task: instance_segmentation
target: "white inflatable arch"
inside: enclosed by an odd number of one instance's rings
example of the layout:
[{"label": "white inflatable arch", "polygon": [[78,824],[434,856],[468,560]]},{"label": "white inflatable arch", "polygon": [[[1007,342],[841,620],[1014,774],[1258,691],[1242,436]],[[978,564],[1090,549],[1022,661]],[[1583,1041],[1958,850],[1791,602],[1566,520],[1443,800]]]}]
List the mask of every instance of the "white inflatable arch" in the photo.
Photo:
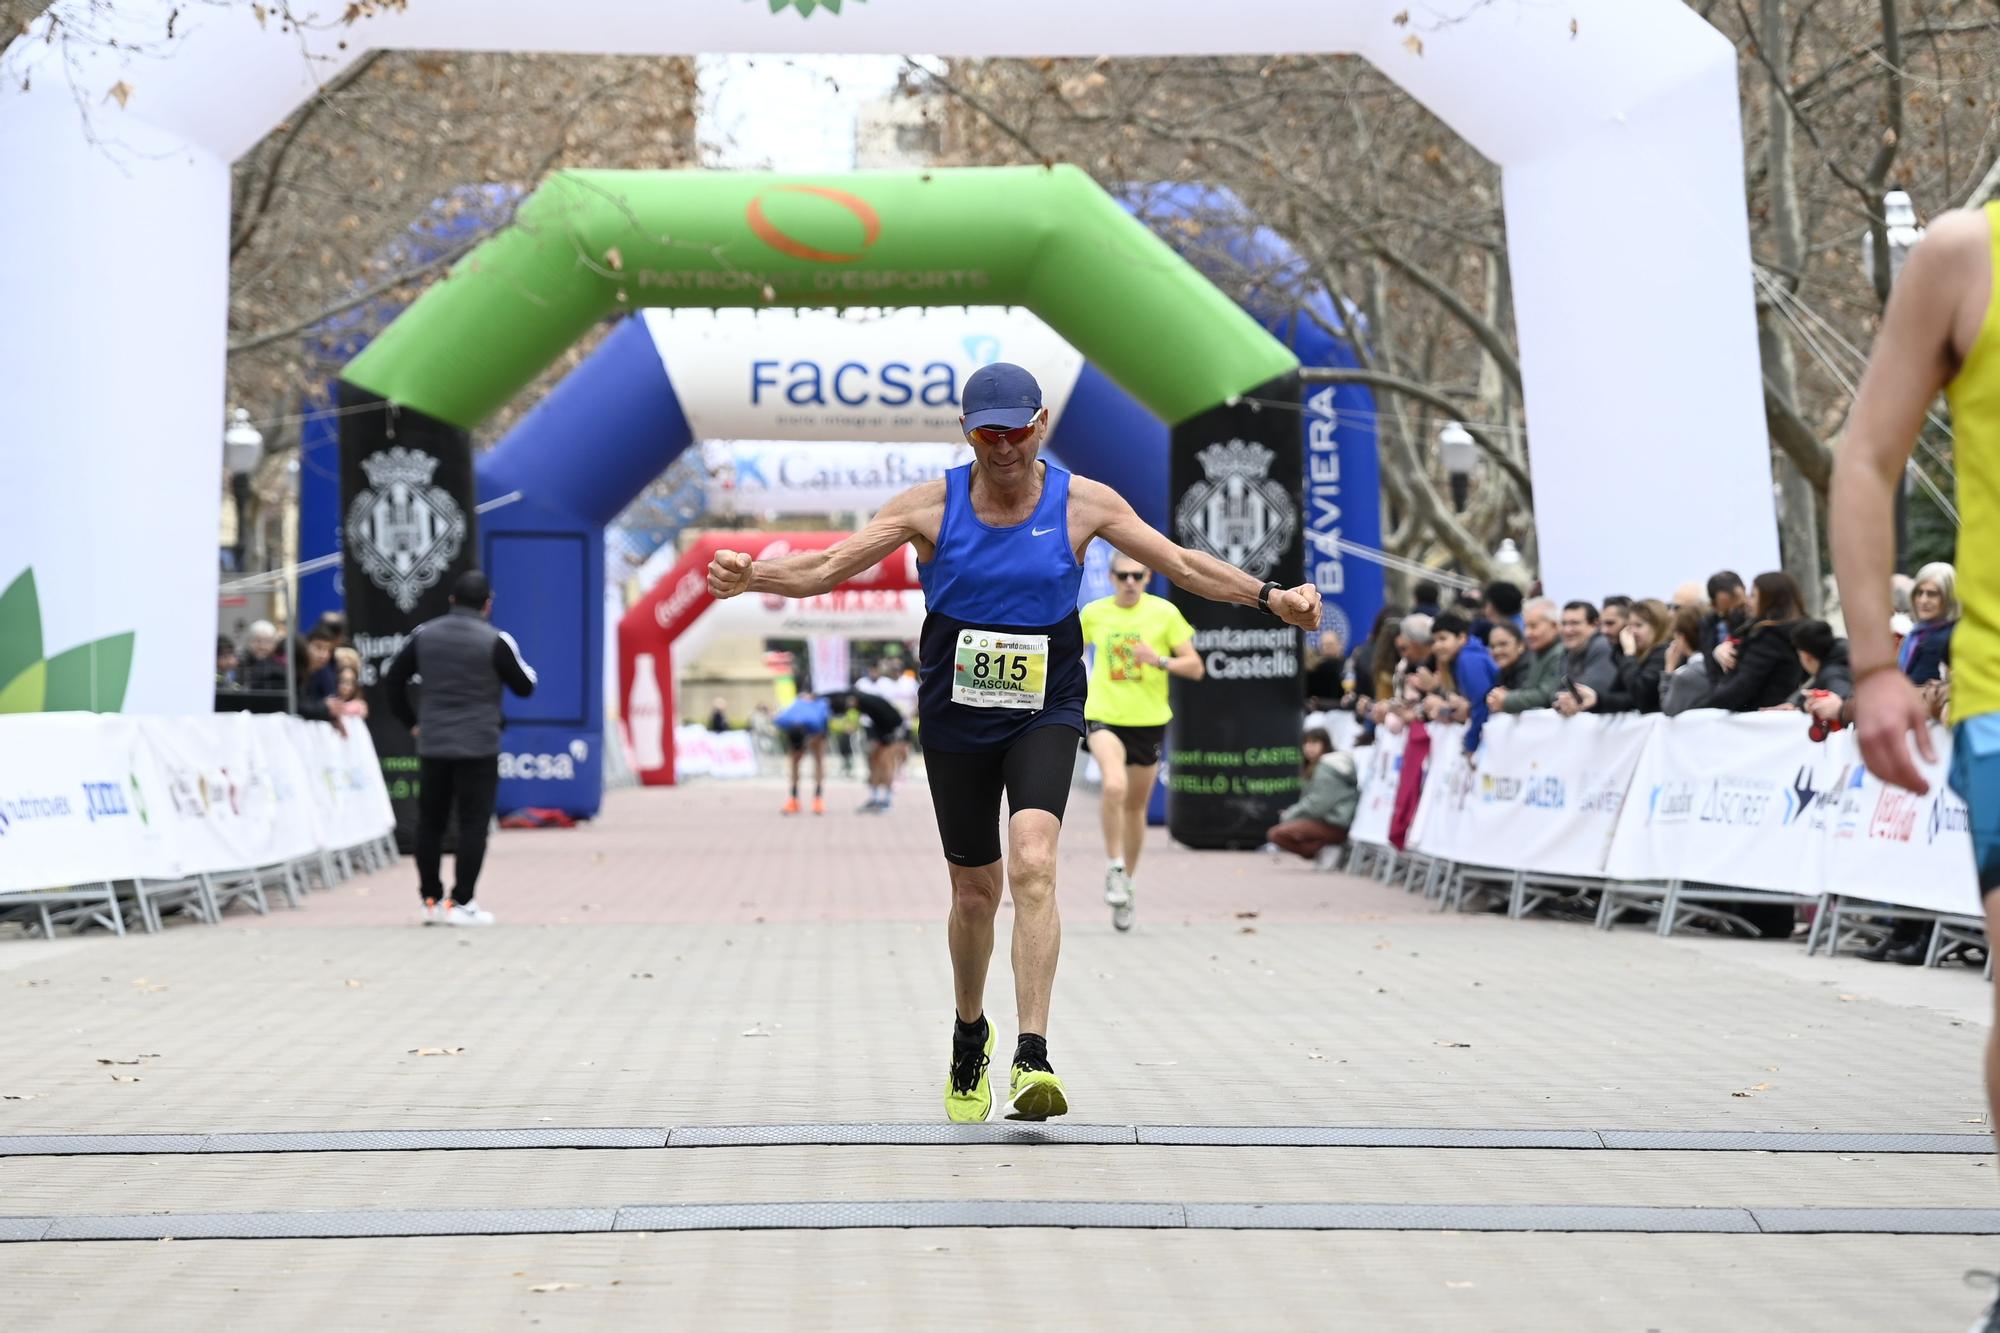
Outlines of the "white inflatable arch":
[{"label": "white inflatable arch", "polygon": [[44,653],[133,632],[128,711],[191,712],[209,707],[227,303],[230,165],[324,82],[371,48],[648,53],[821,52],[1017,56],[1352,52],[1368,58],[1501,166],[1546,582],[1564,595],[1657,594],[1712,567],[1772,568],[1778,559],[1755,335],[1734,49],[1678,0],[1488,0],[1182,0],[848,0],[838,9],[798,0],[502,0],[415,0],[344,26],[345,0],[293,0],[297,31],[250,6],[121,0],[109,16],[68,0],[78,30],[120,37],[119,45],[45,43],[46,16],[8,51],[0,106],[0,156],[9,206],[0,212],[0,362],[11,423],[0,446],[0,585],[34,572]]}]

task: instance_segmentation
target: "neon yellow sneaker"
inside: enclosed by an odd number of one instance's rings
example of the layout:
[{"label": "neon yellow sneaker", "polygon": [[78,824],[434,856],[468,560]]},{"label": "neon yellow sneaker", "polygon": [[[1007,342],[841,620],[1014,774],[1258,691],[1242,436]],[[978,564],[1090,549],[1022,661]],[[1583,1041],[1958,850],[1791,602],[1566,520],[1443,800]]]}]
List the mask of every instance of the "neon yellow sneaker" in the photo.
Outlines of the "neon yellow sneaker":
[{"label": "neon yellow sneaker", "polygon": [[1016,1063],[1012,1070],[1010,1098],[1005,1115],[1009,1120],[1041,1121],[1065,1114],[1068,1109],[1065,1091],[1059,1077],[1049,1068],[1030,1068]]},{"label": "neon yellow sneaker", "polygon": [[955,1123],[980,1123],[987,1120],[992,1109],[993,1097],[988,1070],[997,1032],[989,1020],[982,1020],[986,1024],[983,1045],[960,1044],[955,1040],[947,1080],[945,1103],[948,1118]]}]

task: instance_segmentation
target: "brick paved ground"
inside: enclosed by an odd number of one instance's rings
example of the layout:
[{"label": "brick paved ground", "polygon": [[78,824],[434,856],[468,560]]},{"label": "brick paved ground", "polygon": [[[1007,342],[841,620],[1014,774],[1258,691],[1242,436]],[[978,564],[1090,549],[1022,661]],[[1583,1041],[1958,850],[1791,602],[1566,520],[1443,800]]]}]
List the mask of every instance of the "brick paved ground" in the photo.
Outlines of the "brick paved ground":
[{"label": "brick paved ground", "polygon": [[[0,942],[8,1039],[0,1076],[0,1134],[934,1120],[949,1006],[941,870],[921,784],[885,819],[852,814],[857,791],[838,787],[831,816],[779,820],[774,786],[616,793],[592,827],[499,834],[482,896],[503,921],[484,933],[417,929],[410,864],[312,897],[305,909],[147,938]],[[1094,808],[1080,792],[1062,861],[1066,942],[1050,1039],[1080,1123],[1979,1132],[1984,1126],[1977,1071],[1989,994],[1977,975],[1803,959],[1798,945],[1666,940],[1557,922],[1436,916],[1401,891],[1249,855],[1153,848],[1140,875],[1140,929],[1117,936],[1097,898]],[[488,1326],[911,1327],[1033,1321],[1053,1327],[1172,1325],[1481,1327],[1944,1327],[1978,1306],[1957,1275],[2000,1258],[1985,1237],[990,1231],[953,1230],[45,1244],[7,1246],[0,1327]],[[0,1158],[0,1215],[865,1199],[1014,1199],[1913,1207],[2000,1204],[1988,1155],[1130,1147],[1125,1145]],[[1010,1037],[1013,1005],[1003,947],[988,1009]]]}]

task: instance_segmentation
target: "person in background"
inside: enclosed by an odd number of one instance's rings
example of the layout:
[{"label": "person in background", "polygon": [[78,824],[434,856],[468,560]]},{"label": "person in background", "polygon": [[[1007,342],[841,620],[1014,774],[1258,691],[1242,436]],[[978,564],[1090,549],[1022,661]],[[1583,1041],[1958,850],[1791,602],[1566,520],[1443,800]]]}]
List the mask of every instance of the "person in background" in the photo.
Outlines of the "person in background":
[{"label": "person in background", "polygon": [[825,815],[824,789],[826,741],[830,720],[829,702],[815,697],[810,690],[801,690],[792,702],[773,719],[774,724],[786,738],[789,764],[790,796],[781,808],[781,815],[800,814],[800,777],[803,758],[810,752],[814,763],[814,795],[811,808],[814,815]]},{"label": "person in background", "polygon": [[332,659],[338,640],[336,632],[324,625],[317,625],[306,637],[299,658],[299,696],[302,702],[308,698],[317,701],[331,699],[337,690],[337,670]]},{"label": "person in background", "polygon": [[1792,642],[1792,630],[1802,617],[1800,592],[1792,576],[1782,571],[1767,571],[1754,578],[1747,604],[1747,626],[1739,638],[1723,642],[1715,650],[1724,674],[1703,705],[1734,712],[1749,712],[1785,703],[1806,677]]},{"label": "person in background", "polygon": [[1440,612],[1440,586],[1433,580],[1419,580],[1412,586],[1412,614],[1420,614],[1433,618]]},{"label": "person in background", "polygon": [[1476,753],[1489,711],[1486,700],[1499,683],[1500,671],[1487,646],[1471,635],[1469,619],[1457,611],[1447,611],[1432,623],[1433,660],[1443,679],[1439,694],[1433,696],[1429,719],[1465,722],[1467,726],[1462,748],[1469,761]]},{"label": "person in background", "polygon": [[[424,925],[488,926],[494,917],[476,904],[476,883],[483,864],[499,779],[503,688],[522,698],[532,695],[537,679],[511,636],[489,623],[494,591],[484,572],[467,569],[456,578],[450,593],[450,611],[412,630],[382,677],[383,698],[392,714],[413,732],[420,764],[419,815],[415,852]],[[456,814],[455,884],[447,905],[441,879],[444,833]],[[414,680],[422,683],[420,699],[413,705],[407,689]]]},{"label": "person in background", "polygon": [[1615,661],[1622,653],[1621,634],[1630,617],[1634,599],[1620,594],[1605,597],[1600,606],[1598,628],[1611,647]]},{"label": "person in background", "polygon": [[1617,677],[1616,656],[1609,642],[1599,630],[1601,617],[1596,608],[1586,601],[1574,600],[1565,604],[1561,614],[1560,635],[1565,651],[1563,664],[1564,684],[1563,692],[1573,704],[1564,715],[1574,715],[1578,687],[1586,688],[1601,696],[1614,685]]},{"label": "person in background", "polygon": [[1395,679],[1404,659],[1404,646],[1401,638],[1400,625],[1403,615],[1399,612],[1393,620],[1383,623],[1374,637],[1374,646],[1369,669],[1370,688],[1363,693],[1376,702],[1393,701],[1395,697]]},{"label": "person in background", "polygon": [[1939,679],[1948,660],[1952,635],[1961,613],[1956,594],[1956,572],[1954,566],[1945,562],[1932,562],[1920,568],[1911,589],[1912,625],[1898,649],[1898,664],[1905,676],[1919,687]]},{"label": "person in background", "polygon": [[730,730],[726,709],[727,701],[723,696],[716,696],[712,701],[711,711],[707,723],[707,729],[712,733],[721,733]]},{"label": "person in background", "polygon": [[842,778],[853,777],[855,756],[859,735],[863,724],[862,713],[855,701],[857,696],[851,691],[843,700],[836,700],[829,719],[829,732],[835,751],[840,756]]},{"label": "person in background", "polygon": [[250,625],[240,670],[243,688],[253,691],[283,693],[287,690],[285,659],[278,653],[279,637],[277,628],[269,621],[260,619]]},{"label": "person in background", "polygon": [[1517,688],[1522,682],[1525,670],[1525,642],[1521,630],[1510,622],[1503,621],[1490,624],[1487,645],[1498,672],[1497,682],[1499,687],[1509,689]]},{"label": "person in background", "polygon": [[330,714],[338,718],[365,721],[368,716],[369,710],[362,691],[359,666],[342,665],[337,667],[337,682],[334,695],[328,700],[327,706]]},{"label": "person in background", "polygon": [[899,749],[905,742],[907,727],[902,714],[885,695],[856,689],[840,702],[846,714],[855,717],[857,730],[865,730],[866,759],[870,794],[857,813],[887,813],[892,807],[895,770]]},{"label": "person in background", "polygon": [[215,676],[215,687],[218,692],[233,692],[243,689],[239,679],[239,659],[235,646],[227,636],[218,636],[217,642]]},{"label": "person in background", "polygon": [[1700,602],[1683,602],[1674,613],[1661,684],[1660,711],[1667,716],[1676,716],[1691,709],[1704,707],[1712,688],[1701,644],[1707,631],[1707,615]]},{"label": "person in background", "polygon": [[1474,635],[1490,645],[1490,631],[1492,626],[1505,623],[1519,631],[1522,626],[1521,615],[1524,599],[1520,587],[1503,579],[1489,582],[1483,590],[1480,614],[1472,623]]},{"label": "person in background", "polygon": [[1528,602],[1523,610],[1525,652],[1520,661],[1521,682],[1515,686],[1499,686],[1488,696],[1488,707],[1512,714],[1550,707],[1563,686],[1563,651],[1558,609],[1552,600],[1538,597]]},{"label": "person in background", "polygon": [[1829,622],[1816,619],[1799,621],[1792,633],[1793,646],[1808,678],[1785,706],[1813,713],[1824,720],[1838,720],[1841,704],[1852,696],[1853,680],[1847,639],[1836,636]]},{"label": "person in background", "polygon": [[1672,600],[1666,604],[1669,613],[1676,613],[1684,607],[1693,607],[1706,613],[1707,604],[1703,585],[1699,582],[1691,580],[1678,585],[1672,596]]},{"label": "person in background", "polygon": [[1372,701],[1376,697],[1375,664],[1378,647],[1385,637],[1385,633],[1392,634],[1387,628],[1400,616],[1400,608],[1386,603],[1377,612],[1367,636],[1357,645],[1349,656],[1345,676],[1354,681],[1353,692],[1360,699]]},{"label": "person in background", "polygon": [[1282,810],[1279,823],[1267,831],[1267,848],[1315,860],[1323,850],[1344,844],[1358,804],[1358,771],[1352,755],[1334,750],[1328,732],[1318,727],[1305,732],[1302,742],[1302,783],[1300,800]]},{"label": "person in background", "polygon": [[1652,598],[1633,603],[1620,635],[1620,653],[1614,685],[1600,695],[1587,684],[1579,684],[1574,692],[1582,709],[1596,713],[1659,712],[1662,706],[1662,681],[1666,671],[1672,622],[1664,604]]},{"label": "person in background", "polygon": [[1322,631],[1316,636],[1308,634],[1305,654],[1307,667],[1304,678],[1305,708],[1310,712],[1336,708],[1345,694],[1345,650],[1338,634],[1332,631]]},{"label": "person in background", "polygon": [[1721,655],[1716,651],[1725,643],[1740,638],[1748,621],[1747,600],[1741,576],[1730,570],[1721,570],[1709,577],[1706,588],[1711,609],[1704,618],[1702,639],[1699,644],[1712,687],[1719,684],[1726,670]]}]

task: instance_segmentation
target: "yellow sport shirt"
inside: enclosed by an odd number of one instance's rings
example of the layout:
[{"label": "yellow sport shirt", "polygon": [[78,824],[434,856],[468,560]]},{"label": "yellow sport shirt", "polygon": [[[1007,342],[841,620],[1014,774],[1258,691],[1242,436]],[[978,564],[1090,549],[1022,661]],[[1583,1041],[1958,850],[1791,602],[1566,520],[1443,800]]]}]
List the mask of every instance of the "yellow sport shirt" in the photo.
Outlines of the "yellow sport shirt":
[{"label": "yellow sport shirt", "polygon": [[1144,640],[1164,659],[1171,657],[1174,648],[1193,639],[1193,627],[1169,600],[1145,593],[1132,608],[1120,607],[1113,596],[1088,603],[1080,613],[1083,636],[1094,650],[1085,714],[1087,720],[1118,726],[1161,726],[1173,716],[1168,698],[1169,674],[1163,666],[1144,666],[1134,657],[1134,644]]},{"label": "yellow sport shirt", "polygon": [[1957,587],[1964,611],[1951,642],[1952,676],[1951,719],[1956,723],[2000,711],[2000,200],[1984,205],[1991,234],[1991,296],[1973,348],[1945,391],[1951,410],[1961,525],[1956,557]]}]

